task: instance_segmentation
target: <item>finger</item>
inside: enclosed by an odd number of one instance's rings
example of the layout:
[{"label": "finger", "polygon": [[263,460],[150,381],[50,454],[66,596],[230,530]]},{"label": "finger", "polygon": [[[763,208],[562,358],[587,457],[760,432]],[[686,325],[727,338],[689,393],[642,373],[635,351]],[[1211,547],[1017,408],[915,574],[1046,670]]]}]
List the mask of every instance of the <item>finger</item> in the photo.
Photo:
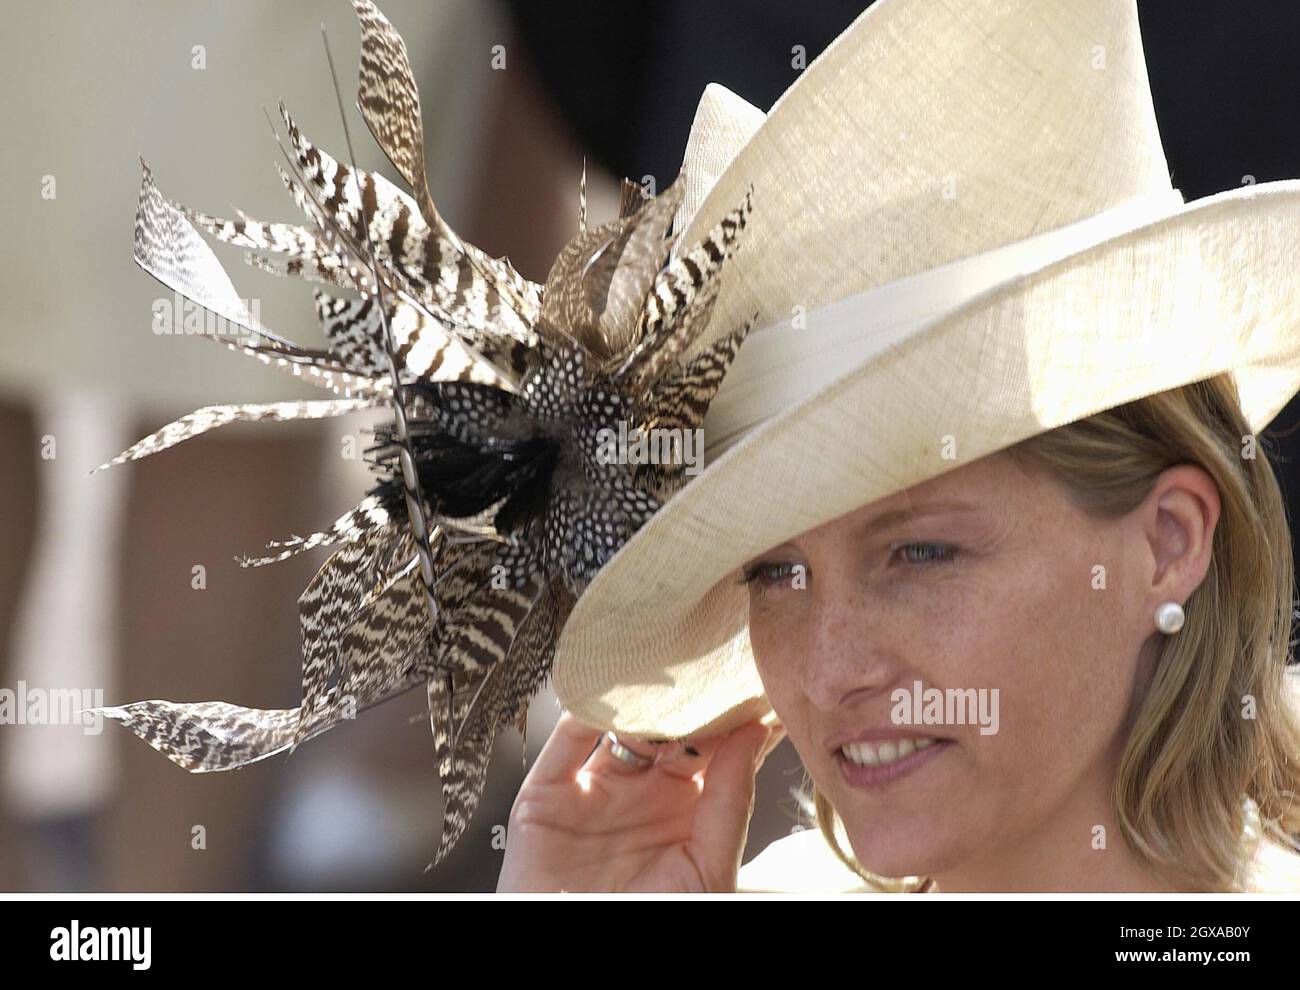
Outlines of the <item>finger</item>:
[{"label": "finger", "polygon": [[737,729],[728,736],[713,755],[704,778],[704,787],[696,810],[694,832],[690,843],[699,850],[700,862],[726,862],[733,858],[738,869],[753,807],[755,791],[756,760],[768,739],[769,728],[752,721]]},{"label": "finger", "polygon": [[538,783],[570,782],[585,763],[603,734],[602,730],[587,726],[567,711],[563,711],[529,772],[528,777]]}]

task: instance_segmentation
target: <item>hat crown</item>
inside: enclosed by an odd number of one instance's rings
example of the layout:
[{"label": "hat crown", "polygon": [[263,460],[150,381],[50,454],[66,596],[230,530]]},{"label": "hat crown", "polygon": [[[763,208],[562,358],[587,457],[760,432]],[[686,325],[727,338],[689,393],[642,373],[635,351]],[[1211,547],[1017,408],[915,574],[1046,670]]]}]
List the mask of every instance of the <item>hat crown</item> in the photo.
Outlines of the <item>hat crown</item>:
[{"label": "hat crown", "polygon": [[[967,0],[961,7],[908,0],[882,0],[868,9],[808,66],[756,127],[753,108],[718,85],[707,89],[696,116],[683,165],[689,185],[680,219],[683,245],[698,241],[754,185],[754,209],[739,262],[722,286],[709,328],[695,346],[700,349],[757,311],[761,327],[888,282],[1051,230],[1172,187],[1157,127],[1134,0]],[[719,159],[733,155],[719,175]]]}]

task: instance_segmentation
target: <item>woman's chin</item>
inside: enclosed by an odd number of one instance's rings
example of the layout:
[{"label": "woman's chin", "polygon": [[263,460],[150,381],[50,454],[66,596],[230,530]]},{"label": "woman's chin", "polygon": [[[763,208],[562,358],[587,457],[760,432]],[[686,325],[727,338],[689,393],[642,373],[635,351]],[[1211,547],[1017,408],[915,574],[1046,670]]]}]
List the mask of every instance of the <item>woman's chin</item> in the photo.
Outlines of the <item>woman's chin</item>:
[{"label": "woman's chin", "polygon": [[895,806],[871,808],[868,814],[854,814],[855,809],[851,803],[839,813],[851,848],[859,863],[872,872],[885,877],[930,876],[949,870],[963,861],[972,852],[970,830],[936,813],[937,801],[933,800],[921,807],[909,810]]},{"label": "woman's chin", "polygon": [[951,866],[952,855],[951,848],[937,837],[932,838],[904,833],[863,835],[856,839],[851,829],[848,834],[853,853],[858,862],[868,870],[880,876],[894,878],[932,875]]},{"label": "woman's chin", "polygon": [[953,762],[960,752],[959,747],[947,742],[943,748],[901,774],[886,776],[844,766],[842,754],[814,778],[827,777],[817,785],[829,799],[842,822],[856,859],[867,869],[882,877],[929,876],[958,864],[968,852],[968,831],[954,825],[945,809],[954,809],[953,796],[966,793],[968,781]]}]

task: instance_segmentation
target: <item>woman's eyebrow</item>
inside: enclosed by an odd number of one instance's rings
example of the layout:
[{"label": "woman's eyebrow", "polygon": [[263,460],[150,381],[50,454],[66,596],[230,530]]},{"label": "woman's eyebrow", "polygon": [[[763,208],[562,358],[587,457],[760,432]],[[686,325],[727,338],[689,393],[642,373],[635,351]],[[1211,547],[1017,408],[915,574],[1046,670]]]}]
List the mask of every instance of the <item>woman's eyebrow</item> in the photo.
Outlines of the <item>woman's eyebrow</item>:
[{"label": "woman's eyebrow", "polygon": [[927,516],[950,512],[971,512],[978,511],[980,507],[975,504],[958,500],[922,503],[881,513],[862,526],[855,534],[860,538],[867,538],[900,523],[905,523]]},{"label": "woman's eyebrow", "polygon": [[[908,507],[887,511],[875,517],[853,532],[856,539],[865,539],[892,526],[927,516],[949,512],[956,513],[980,511],[982,507],[973,503],[957,500],[918,503]],[[743,564],[742,568],[788,549],[795,549],[795,544],[790,540],[758,554]]]}]

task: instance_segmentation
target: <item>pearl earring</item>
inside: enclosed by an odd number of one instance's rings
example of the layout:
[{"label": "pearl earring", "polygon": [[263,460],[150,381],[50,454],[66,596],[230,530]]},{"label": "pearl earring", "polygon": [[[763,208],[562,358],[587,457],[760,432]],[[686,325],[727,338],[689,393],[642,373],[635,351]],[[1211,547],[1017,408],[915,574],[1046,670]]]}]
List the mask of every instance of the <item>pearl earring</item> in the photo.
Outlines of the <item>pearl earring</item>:
[{"label": "pearl earring", "polygon": [[1179,604],[1171,601],[1161,604],[1156,610],[1155,617],[1156,625],[1162,633],[1169,634],[1177,633],[1183,627],[1185,619],[1185,612]]}]

